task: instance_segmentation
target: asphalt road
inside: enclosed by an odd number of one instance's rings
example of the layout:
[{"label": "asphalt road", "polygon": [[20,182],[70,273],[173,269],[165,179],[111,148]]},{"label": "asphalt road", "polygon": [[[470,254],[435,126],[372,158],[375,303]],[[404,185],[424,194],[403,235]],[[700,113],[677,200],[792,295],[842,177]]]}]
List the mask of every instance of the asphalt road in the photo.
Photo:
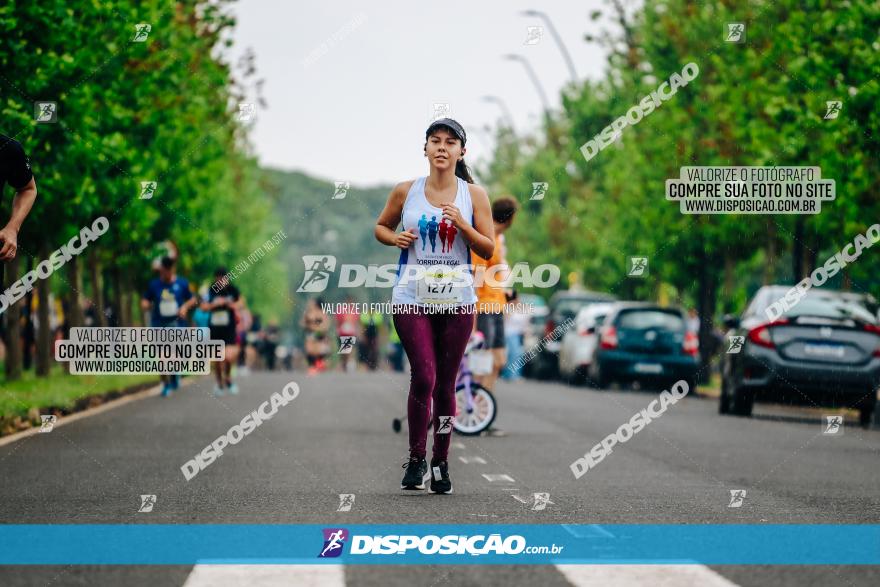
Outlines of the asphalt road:
[{"label": "asphalt road", "polygon": [[[0,447],[0,519],[4,523],[224,523],[279,524],[435,523],[610,524],[637,523],[880,523],[880,432],[846,423],[843,435],[824,435],[819,417],[759,405],[752,419],[719,416],[716,400],[687,396],[578,480],[568,466],[651,401],[657,391],[598,391],[555,383],[498,383],[499,426],[509,433],[506,437],[453,438],[449,467],[456,492],[446,497],[398,490],[407,453],[406,434],[394,434],[390,421],[404,412],[408,375],[386,373],[328,373],[308,378],[302,373],[273,372],[240,377],[241,394],[214,399],[208,378],[197,380],[170,398],[150,397]],[[355,566],[314,569],[296,567],[111,566],[0,567],[1,585],[325,585],[442,585],[636,585],[880,585],[880,568],[819,566],[563,567],[547,566]],[[302,388],[298,397],[188,483],[179,469],[183,464],[291,380]],[[539,511],[531,509],[532,494],[549,492],[551,504]],[[142,493],[158,496],[153,512],[138,513]],[[729,508],[731,489],[746,489],[743,507]],[[356,495],[351,512],[337,512],[342,492]]]}]

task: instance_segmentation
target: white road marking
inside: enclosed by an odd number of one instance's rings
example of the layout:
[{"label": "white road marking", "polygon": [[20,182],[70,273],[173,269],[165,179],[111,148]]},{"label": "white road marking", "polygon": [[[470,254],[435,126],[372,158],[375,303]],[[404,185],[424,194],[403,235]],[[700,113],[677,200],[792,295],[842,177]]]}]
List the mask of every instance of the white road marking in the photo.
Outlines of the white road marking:
[{"label": "white road marking", "polygon": [[617,587],[633,587],[647,585],[654,587],[735,587],[737,585],[705,566],[696,564],[692,565],[589,565],[559,564],[555,567],[563,574],[568,582],[575,587],[604,587],[610,585]]},{"label": "white road marking", "polygon": [[459,459],[462,463],[467,464],[475,463],[478,464],[486,464],[487,462],[482,457],[478,456],[459,456]]},{"label": "white road marking", "polygon": [[315,565],[290,564],[286,565],[243,565],[221,564],[195,564],[183,587],[240,587],[254,585],[265,587],[345,587],[344,565],[337,564]]},{"label": "white road marking", "polygon": [[454,441],[451,443],[451,447],[457,449],[465,449],[465,445],[462,442],[458,441]]},{"label": "white road marking", "polygon": [[514,483],[515,481],[513,478],[506,474],[481,474],[487,481],[492,482],[509,482]]}]

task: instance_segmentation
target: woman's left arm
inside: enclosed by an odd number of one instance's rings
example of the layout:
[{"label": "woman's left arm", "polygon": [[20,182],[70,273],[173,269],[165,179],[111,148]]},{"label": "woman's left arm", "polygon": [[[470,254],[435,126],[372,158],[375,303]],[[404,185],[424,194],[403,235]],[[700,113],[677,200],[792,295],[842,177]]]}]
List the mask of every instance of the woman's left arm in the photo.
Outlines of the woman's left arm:
[{"label": "woman's left arm", "polygon": [[488,195],[483,187],[473,184],[467,184],[470,191],[474,215],[474,222],[473,226],[463,218],[457,207],[452,204],[446,204],[442,206],[444,212],[443,216],[451,221],[468,242],[471,249],[479,256],[485,259],[490,259],[494,251],[495,243],[494,225]]}]

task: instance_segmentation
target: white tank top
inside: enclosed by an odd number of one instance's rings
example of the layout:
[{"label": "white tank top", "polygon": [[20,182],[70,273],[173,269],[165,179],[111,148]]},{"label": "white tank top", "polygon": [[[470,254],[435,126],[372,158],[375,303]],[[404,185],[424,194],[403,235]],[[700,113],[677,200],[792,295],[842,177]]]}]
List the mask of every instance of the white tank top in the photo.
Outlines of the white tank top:
[{"label": "white tank top", "polygon": [[[416,304],[422,306],[432,306],[426,300],[437,298],[425,288],[424,280],[416,279],[418,265],[427,270],[436,264],[451,267],[471,264],[470,249],[460,232],[442,217],[442,209],[434,206],[427,199],[424,189],[427,176],[415,179],[408,193],[402,209],[402,230],[413,228],[418,236],[408,249],[401,251],[395,283],[392,292],[391,304]],[[473,226],[473,206],[467,182],[456,176],[458,188],[454,202],[464,219],[468,219]],[[456,299],[443,304],[456,306],[476,304],[477,298],[472,281],[472,271],[463,270],[464,277],[471,282],[463,287],[460,282],[455,286]],[[439,296],[448,295],[441,286]]]}]

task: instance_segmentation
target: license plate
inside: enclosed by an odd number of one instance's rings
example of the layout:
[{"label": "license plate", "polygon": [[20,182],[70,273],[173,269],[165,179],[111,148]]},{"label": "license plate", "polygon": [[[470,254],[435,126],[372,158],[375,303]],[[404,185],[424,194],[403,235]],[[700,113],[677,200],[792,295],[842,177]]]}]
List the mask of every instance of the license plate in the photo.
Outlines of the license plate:
[{"label": "license plate", "polygon": [[828,357],[842,358],[845,354],[845,347],[834,345],[827,345],[805,344],[804,347],[804,352],[806,355]]},{"label": "license plate", "polygon": [[643,373],[658,374],[663,372],[663,367],[661,364],[643,363],[635,363],[633,367],[634,371],[639,373]]}]

